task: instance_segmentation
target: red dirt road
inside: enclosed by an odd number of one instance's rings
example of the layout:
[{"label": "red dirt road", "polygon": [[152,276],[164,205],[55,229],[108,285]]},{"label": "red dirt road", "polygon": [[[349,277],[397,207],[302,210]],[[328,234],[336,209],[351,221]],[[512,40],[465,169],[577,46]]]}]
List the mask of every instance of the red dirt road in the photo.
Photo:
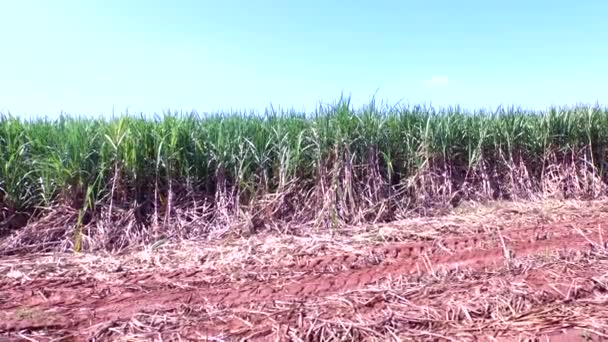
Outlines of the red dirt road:
[{"label": "red dirt road", "polygon": [[[60,332],[70,340],[87,340],[99,335],[118,322],[127,322],[142,313],[159,314],[190,308],[210,307],[216,310],[245,310],[252,307],[276,306],[280,303],[304,303],[375,286],[387,280],[435,276],[463,268],[476,272],[490,272],[510,265],[512,258],[553,253],[562,250],[588,251],[605,249],[608,235],[608,223],[598,219],[588,219],[544,226],[522,227],[497,233],[481,234],[465,238],[460,237],[417,243],[406,243],[374,248],[357,254],[327,255],[303,259],[287,265],[264,281],[252,281],[244,285],[227,281],[213,284],[205,283],[200,276],[205,270],[183,270],[162,274],[125,274],[120,282],[101,282],[93,279],[47,278],[20,282],[0,278],[0,335],[15,337],[24,332],[51,336]],[[542,269],[534,269],[514,276],[497,274],[490,280],[463,283],[463,293],[499,281],[510,284],[524,284],[527,291],[537,292],[541,291],[554,300],[590,300],[605,288],[595,279],[603,269],[572,269],[559,273]],[[251,339],[263,339],[277,333],[268,327],[281,323],[294,325],[298,317],[268,316],[251,314],[248,319],[214,320],[210,315],[182,328],[183,337],[222,334],[238,334],[239,329],[249,329]],[[375,305],[365,307],[366,314],[381,311],[391,305],[384,299],[376,299]],[[361,312],[361,308],[342,309],[332,313],[338,315],[352,315],[354,311]],[[169,281],[178,279],[184,285],[179,287],[171,286]],[[259,269],[258,272],[271,274],[272,270]],[[458,288],[458,283],[454,283],[451,289]],[[409,291],[406,285],[401,291]]]}]

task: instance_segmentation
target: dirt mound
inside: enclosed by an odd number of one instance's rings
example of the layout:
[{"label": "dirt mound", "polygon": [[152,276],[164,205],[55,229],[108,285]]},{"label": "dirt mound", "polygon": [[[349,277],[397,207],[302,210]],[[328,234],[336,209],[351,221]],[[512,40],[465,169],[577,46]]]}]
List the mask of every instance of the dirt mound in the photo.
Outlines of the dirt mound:
[{"label": "dirt mound", "polygon": [[[21,282],[4,279],[0,280],[0,333],[16,333],[20,331],[79,331],[72,338],[78,340],[94,336],[115,322],[127,321],[142,313],[174,312],[186,307],[212,307],[216,310],[240,309],[245,310],[253,306],[276,306],[278,302],[303,304],[321,298],[368,288],[395,279],[412,279],[428,276],[438,277],[465,268],[470,272],[484,272],[512,266],[513,258],[565,250],[590,251],[606,248],[605,239],[608,234],[608,222],[598,219],[587,219],[580,221],[521,228],[472,236],[393,245],[373,248],[364,253],[322,256],[304,259],[292,264],[286,264],[284,272],[267,281],[252,281],[242,286],[229,281],[210,284],[198,278],[205,270],[179,270],[169,273],[125,274],[121,282],[105,282],[92,278],[75,279],[67,277],[37,279]],[[547,298],[586,298],[597,292],[606,290],[589,270],[579,269],[559,273],[549,273],[545,270],[538,270],[514,277],[496,277],[510,284],[526,284],[528,291],[544,292]],[[269,335],[269,322],[292,322],[295,317],[279,315],[271,317],[251,314],[247,320],[237,319],[221,322],[204,319],[182,328],[186,335],[201,332],[216,334],[236,331],[255,326],[259,338]],[[377,298],[354,310],[360,314],[380,311],[388,305],[386,298]],[[556,285],[548,278],[555,278],[557,274],[564,285]],[[170,279],[185,280],[180,287],[170,283]],[[346,314],[343,308],[332,314]],[[468,283],[468,291],[478,285]],[[574,285],[579,278],[585,280]]]}]

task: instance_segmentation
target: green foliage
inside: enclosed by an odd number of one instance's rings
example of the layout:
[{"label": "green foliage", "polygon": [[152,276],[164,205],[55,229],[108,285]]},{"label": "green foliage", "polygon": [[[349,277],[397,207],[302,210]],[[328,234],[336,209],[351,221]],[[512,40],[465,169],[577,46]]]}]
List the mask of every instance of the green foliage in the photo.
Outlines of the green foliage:
[{"label": "green foliage", "polygon": [[118,118],[81,118],[62,116],[56,120],[40,119],[28,121],[11,116],[0,116],[0,205],[13,210],[25,210],[50,204],[62,196],[78,198],[77,208],[85,210],[108,196],[112,190],[123,193],[127,200],[140,200],[147,197],[157,187],[165,189],[170,182],[189,185],[196,190],[213,193],[221,182],[243,194],[278,191],[294,180],[303,186],[313,187],[319,180],[319,171],[326,171],[337,165],[367,165],[375,158],[385,181],[390,184],[409,178],[425,167],[446,165],[464,172],[472,169],[483,159],[498,163],[520,157],[537,174],[543,166],[549,153],[561,158],[587,148],[592,163],[599,169],[604,169],[608,144],[608,110],[596,107],[553,108],[543,112],[532,112],[513,108],[471,112],[456,108],[435,109],[420,106],[400,108],[378,108],[374,103],[357,110],[351,109],[348,102],[342,101],[336,106],[318,109],[311,115],[289,111],[268,111],[263,115],[239,113],[198,116],[195,112],[187,115],[169,114],[151,118],[124,115]]}]

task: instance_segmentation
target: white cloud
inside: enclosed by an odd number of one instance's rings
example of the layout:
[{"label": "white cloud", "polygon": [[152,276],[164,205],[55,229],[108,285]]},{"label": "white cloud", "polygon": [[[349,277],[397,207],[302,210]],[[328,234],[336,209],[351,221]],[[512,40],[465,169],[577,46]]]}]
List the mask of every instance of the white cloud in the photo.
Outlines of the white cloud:
[{"label": "white cloud", "polygon": [[429,79],[425,80],[424,83],[426,86],[435,87],[444,87],[448,85],[449,81],[448,77],[446,76],[434,76]]}]

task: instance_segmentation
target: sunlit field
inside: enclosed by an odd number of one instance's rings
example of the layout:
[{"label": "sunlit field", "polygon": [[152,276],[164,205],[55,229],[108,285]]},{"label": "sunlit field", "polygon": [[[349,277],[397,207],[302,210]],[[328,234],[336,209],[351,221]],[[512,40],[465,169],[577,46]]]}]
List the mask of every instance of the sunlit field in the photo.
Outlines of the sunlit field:
[{"label": "sunlit field", "polygon": [[309,113],[268,110],[264,113],[166,114],[155,116],[124,115],[98,118],[70,116],[28,120],[7,114],[0,116],[0,338],[37,340],[137,340],[294,341],[511,340],[560,334],[582,340],[607,336],[608,243],[607,161],[608,155],[608,109],[598,106],[572,106],[533,112],[510,107],[493,110],[368,105],[357,109],[344,100]]}]

